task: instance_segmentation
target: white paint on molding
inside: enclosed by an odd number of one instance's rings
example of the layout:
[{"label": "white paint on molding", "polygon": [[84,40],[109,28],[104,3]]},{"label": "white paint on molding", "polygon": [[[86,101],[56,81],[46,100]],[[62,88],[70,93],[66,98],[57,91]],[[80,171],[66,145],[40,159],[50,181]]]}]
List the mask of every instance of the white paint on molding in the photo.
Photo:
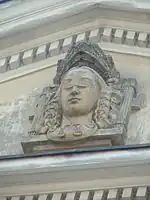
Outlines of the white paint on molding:
[{"label": "white paint on molding", "polygon": [[42,23],[40,22],[47,18],[53,20],[59,16],[62,18],[65,16],[68,16],[82,12],[86,9],[92,8],[93,6],[98,7],[96,6],[115,7],[119,9],[128,10],[128,9],[133,10],[146,9],[146,13],[150,8],[150,4],[146,2],[133,0],[120,0],[122,1],[114,0],[113,1],[107,0],[66,0],[54,0],[56,1],[51,0],[47,0],[43,1],[39,0],[26,0],[16,4],[16,6],[10,6],[6,9],[1,10],[0,15],[0,36],[1,36],[7,33],[6,32],[17,29],[20,25],[22,28],[28,24],[36,25]]}]

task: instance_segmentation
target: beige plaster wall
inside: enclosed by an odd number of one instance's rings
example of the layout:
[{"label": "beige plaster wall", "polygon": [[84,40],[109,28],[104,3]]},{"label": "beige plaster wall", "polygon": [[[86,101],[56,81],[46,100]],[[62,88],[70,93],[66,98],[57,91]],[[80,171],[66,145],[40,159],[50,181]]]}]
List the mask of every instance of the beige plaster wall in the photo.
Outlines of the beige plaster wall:
[{"label": "beige plaster wall", "polygon": [[29,74],[25,76],[19,77],[14,79],[0,84],[0,93],[2,94],[0,98],[0,102],[8,102],[15,98],[17,98],[23,95],[23,96],[29,95],[27,94],[31,92],[36,88],[42,88],[45,86],[43,85],[51,84],[53,81],[53,76],[54,76],[56,71],[56,67],[54,65],[53,67],[47,68],[34,73]]},{"label": "beige plaster wall", "polygon": [[[0,155],[15,154],[19,154],[23,153],[20,143],[22,142],[27,135],[28,124],[27,119],[29,114],[32,110],[32,107],[35,97],[45,85],[52,83],[52,79],[55,74],[56,67],[51,67],[29,75],[0,84],[0,95],[1,93],[0,102],[0,133],[1,137],[0,144]],[[146,97],[146,103],[144,108],[130,116],[130,121],[128,129],[128,137],[126,143],[129,144],[146,143],[150,142],[150,122],[149,124],[150,116],[150,59],[145,57],[139,57],[130,55],[126,55],[115,53],[110,53],[113,57],[117,68],[120,72],[122,76],[127,77],[136,77],[139,84],[139,91],[145,93]]]}]

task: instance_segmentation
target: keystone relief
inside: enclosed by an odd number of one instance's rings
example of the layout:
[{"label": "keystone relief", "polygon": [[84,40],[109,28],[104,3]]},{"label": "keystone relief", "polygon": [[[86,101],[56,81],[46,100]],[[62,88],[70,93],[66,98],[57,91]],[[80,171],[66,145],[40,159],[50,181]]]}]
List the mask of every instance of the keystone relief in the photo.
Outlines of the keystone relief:
[{"label": "keystone relief", "polygon": [[45,87],[40,96],[36,99],[34,107],[35,113],[28,118],[33,122],[28,134],[32,137],[37,138],[42,135],[46,136],[44,141],[39,141],[37,143],[35,138],[34,142],[27,142],[21,143],[25,152],[41,151],[55,149],[89,146],[102,146],[123,145],[126,139],[129,117],[132,110],[140,110],[140,104],[138,100],[137,85],[136,79],[130,78],[127,79],[121,78],[119,73],[115,67],[112,57],[105,54],[103,50],[96,44],[89,42],[82,42],[73,44],[66,56],[63,60],[59,60],[53,86]]}]

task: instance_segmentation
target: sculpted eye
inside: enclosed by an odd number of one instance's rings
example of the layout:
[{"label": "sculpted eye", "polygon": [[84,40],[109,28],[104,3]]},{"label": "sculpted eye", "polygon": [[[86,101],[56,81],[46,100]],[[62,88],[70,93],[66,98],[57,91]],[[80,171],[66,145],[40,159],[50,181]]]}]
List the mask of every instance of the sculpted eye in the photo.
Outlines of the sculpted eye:
[{"label": "sculpted eye", "polygon": [[92,83],[90,79],[86,78],[81,78],[83,79],[80,79],[78,86],[81,87],[85,88],[86,87],[90,86]]},{"label": "sculpted eye", "polygon": [[63,83],[63,87],[66,89],[68,89],[72,88],[72,83],[71,85],[72,79],[65,79]]},{"label": "sculpted eye", "polygon": [[78,88],[87,88],[89,86],[85,85],[78,85]]}]

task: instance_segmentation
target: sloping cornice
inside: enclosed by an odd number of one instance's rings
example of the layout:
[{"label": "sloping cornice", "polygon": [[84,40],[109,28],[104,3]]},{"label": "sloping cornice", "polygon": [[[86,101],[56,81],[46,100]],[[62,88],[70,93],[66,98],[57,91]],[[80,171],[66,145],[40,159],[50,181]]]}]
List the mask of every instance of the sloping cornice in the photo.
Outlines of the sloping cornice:
[{"label": "sloping cornice", "polygon": [[[52,34],[47,42],[43,38],[37,42],[41,42],[41,44],[37,43],[29,43],[28,49],[26,44],[18,47],[23,49],[15,49],[19,51],[14,53],[14,48],[12,48],[12,54],[7,51],[1,52],[0,67],[0,83],[2,83],[16,78],[22,76],[51,67],[57,64],[57,62],[60,58],[64,56],[64,55],[74,42],[85,41],[89,40],[98,43],[101,48],[106,51],[119,53],[139,56],[144,57],[150,57],[150,32],[147,33],[145,32],[136,31],[124,29],[118,29],[115,27],[97,27],[98,23],[94,24],[92,21],[90,26],[90,24],[86,27],[86,24],[84,24],[84,27],[89,28],[79,34],[76,27],[75,32],[70,30],[71,35],[68,37],[60,34],[61,38],[57,36],[57,40],[52,41]],[[91,25],[93,28],[95,29],[90,30]],[[79,27],[79,31],[81,31],[81,27]],[[65,33],[68,34],[66,29]],[[71,33],[74,32],[74,34]]]},{"label": "sloping cornice", "polygon": [[[36,0],[31,1],[27,0],[19,4],[19,2],[14,8],[14,6],[1,10],[0,15],[0,39],[6,38],[7,36],[11,37],[15,34],[21,35],[23,32],[27,31],[31,34],[28,34],[28,40],[35,38],[35,33],[34,30],[36,28],[39,26],[43,26],[49,23],[55,22],[74,15],[85,12],[89,10],[100,8],[107,9],[111,9],[121,11],[126,11],[126,15],[120,15],[121,19],[126,19],[129,12],[132,16],[132,20],[139,22],[148,22],[150,13],[150,5],[148,4],[146,9],[143,1],[139,2],[126,0],[121,1],[113,0],[115,1],[101,0],[92,0],[94,1],[88,0],[59,0],[55,1],[49,0],[44,1]],[[38,30],[36,36],[39,37]],[[27,40],[24,35],[23,39]],[[138,12],[138,16],[134,15]],[[2,43],[0,48],[5,48],[2,46]],[[29,29],[32,29],[32,31],[29,32]],[[34,37],[31,35],[34,34]],[[115,14],[114,17],[115,19]]]}]

